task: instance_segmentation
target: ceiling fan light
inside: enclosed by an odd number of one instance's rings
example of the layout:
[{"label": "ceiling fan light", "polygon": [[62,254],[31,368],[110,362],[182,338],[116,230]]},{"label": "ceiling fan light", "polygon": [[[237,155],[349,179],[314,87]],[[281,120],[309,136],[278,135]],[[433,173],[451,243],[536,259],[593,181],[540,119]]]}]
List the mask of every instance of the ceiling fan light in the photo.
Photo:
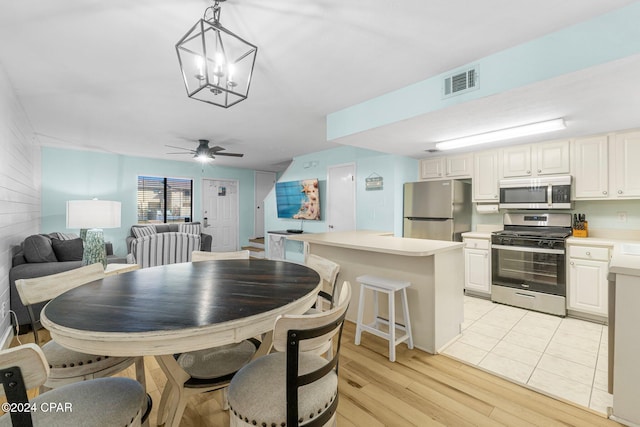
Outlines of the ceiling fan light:
[{"label": "ceiling fan light", "polygon": [[222,26],[219,21],[220,13],[220,7],[219,2],[225,0],[216,0],[213,6],[206,9],[204,15],[176,44],[176,50],[187,94],[191,98],[226,108],[236,104],[247,98],[253,72],[257,50],[257,46],[253,45]]},{"label": "ceiling fan light", "polygon": [[435,147],[439,150],[447,150],[466,147],[485,143],[494,142],[521,137],[531,135],[545,133],[565,129],[566,127],[563,117],[546,121],[527,124],[519,126],[463,137],[436,143]]}]

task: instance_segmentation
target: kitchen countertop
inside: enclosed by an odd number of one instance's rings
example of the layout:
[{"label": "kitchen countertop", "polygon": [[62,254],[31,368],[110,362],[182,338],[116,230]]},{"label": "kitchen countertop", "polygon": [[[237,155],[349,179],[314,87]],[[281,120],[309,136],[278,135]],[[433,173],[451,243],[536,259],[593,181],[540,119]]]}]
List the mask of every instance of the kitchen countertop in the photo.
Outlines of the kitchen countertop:
[{"label": "kitchen countertop", "polygon": [[431,256],[440,253],[462,248],[464,244],[461,242],[454,242],[412,238],[394,237],[392,233],[388,232],[364,230],[355,231],[303,234],[292,236],[287,236],[288,240],[293,240],[338,247],[406,256]]},{"label": "kitchen countertop", "polygon": [[[640,276],[640,243],[636,242],[632,243],[618,243],[614,245],[612,255],[609,266],[609,272],[612,273],[636,276]],[[632,249],[632,253],[629,253],[628,249]]]}]

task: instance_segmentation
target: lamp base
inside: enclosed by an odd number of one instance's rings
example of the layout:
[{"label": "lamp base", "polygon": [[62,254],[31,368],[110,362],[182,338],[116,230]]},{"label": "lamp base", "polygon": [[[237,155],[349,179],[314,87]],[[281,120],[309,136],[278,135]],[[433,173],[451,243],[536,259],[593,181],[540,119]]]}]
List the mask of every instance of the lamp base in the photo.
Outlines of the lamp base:
[{"label": "lamp base", "polygon": [[90,229],[86,230],[86,234],[84,238],[84,245],[82,265],[88,265],[101,262],[106,269],[107,259],[104,239],[103,230],[101,229]]}]

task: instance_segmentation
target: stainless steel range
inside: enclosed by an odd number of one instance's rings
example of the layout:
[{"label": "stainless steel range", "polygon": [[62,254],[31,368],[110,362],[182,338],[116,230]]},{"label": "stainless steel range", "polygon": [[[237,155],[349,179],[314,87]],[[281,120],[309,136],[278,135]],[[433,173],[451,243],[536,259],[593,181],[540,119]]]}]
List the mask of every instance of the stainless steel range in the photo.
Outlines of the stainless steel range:
[{"label": "stainless steel range", "polygon": [[566,315],[565,239],[571,235],[571,214],[551,213],[506,213],[504,217],[504,230],[492,233],[492,301],[548,313],[562,316]]}]

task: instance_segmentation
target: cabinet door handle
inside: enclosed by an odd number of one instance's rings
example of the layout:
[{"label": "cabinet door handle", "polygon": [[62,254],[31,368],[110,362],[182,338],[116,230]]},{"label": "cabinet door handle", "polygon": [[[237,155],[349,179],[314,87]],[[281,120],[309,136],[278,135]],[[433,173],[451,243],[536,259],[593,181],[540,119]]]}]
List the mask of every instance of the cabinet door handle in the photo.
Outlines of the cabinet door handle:
[{"label": "cabinet door handle", "polygon": [[498,195],[496,194],[494,194],[494,198],[498,198]]},{"label": "cabinet door handle", "polygon": [[572,265],[573,267],[574,263],[573,260],[572,262],[571,260],[570,265]]},{"label": "cabinet door handle", "polygon": [[619,194],[623,194],[623,191],[622,190],[618,190],[617,193]]},{"label": "cabinet door handle", "polygon": [[526,174],[531,174],[531,172],[532,171],[528,170],[527,169]]},{"label": "cabinet door handle", "polygon": [[488,253],[485,253],[484,256],[486,258],[488,258]]},{"label": "cabinet door handle", "polygon": [[537,172],[540,173],[543,171],[540,169],[538,169]]},{"label": "cabinet door handle", "polygon": [[609,193],[607,191],[603,191],[602,193],[603,195],[607,195]]},{"label": "cabinet door handle", "polygon": [[591,256],[591,254],[588,250],[586,253],[587,256]]}]

